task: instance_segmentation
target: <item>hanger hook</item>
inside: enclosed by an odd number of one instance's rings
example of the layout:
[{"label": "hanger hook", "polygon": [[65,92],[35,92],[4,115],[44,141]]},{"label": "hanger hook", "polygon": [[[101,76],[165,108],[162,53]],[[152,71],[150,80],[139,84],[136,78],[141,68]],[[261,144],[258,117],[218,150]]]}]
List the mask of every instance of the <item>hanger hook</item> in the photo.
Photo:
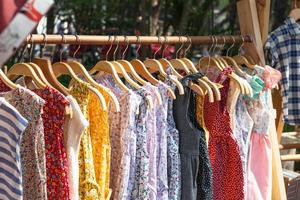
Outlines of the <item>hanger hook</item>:
[{"label": "hanger hook", "polygon": [[76,43],[78,43],[78,47],[77,48],[74,52],[73,55],[73,59],[75,59],[75,57],[81,46],[80,41],[80,39],[78,35],[76,33],[75,35],[76,39]]},{"label": "hanger hook", "polygon": [[158,42],[160,45],[160,47],[154,52],[153,59],[157,59],[156,58],[157,53],[161,50],[162,46],[162,42],[160,36],[157,36],[158,40]]},{"label": "hanger hook", "polygon": [[43,37],[43,41],[44,43],[41,48],[41,51],[40,58],[44,57],[43,56],[45,46],[46,48],[47,42],[47,37],[46,33],[42,33]]},{"label": "hanger hook", "polygon": [[[105,57],[107,62],[109,53],[111,51],[113,44],[113,40],[112,40],[109,48],[106,53],[106,56]],[[112,36],[109,35],[109,40],[107,41],[110,41]]]},{"label": "hanger hook", "polygon": [[245,40],[243,35],[241,35],[242,43],[240,46],[238,53],[239,56],[241,51],[241,50],[244,45],[244,42]]},{"label": "hanger hook", "polygon": [[214,46],[212,50],[212,54],[214,54],[215,50],[218,45],[218,40],[217,36],[212,36],[215,38],[215,42]]},{"label": "hanger hook", "polygon": [[137,46],[136,53],[136,60],[138,58],[140,49],[141,47],[141,43],[140,36],[136,36],[137,38],[138,48]]},{"label": "hanger hook", "polygon": [[212,43],[208,51],[209,56],[210,54],[212,49],[214,45],[215,39],[214,41],[214,36],[211,36]]},{"label": "hanger hook", "polygon": [[[64,35],[65,34],[61,34],[62,40],[62,44],[67,44],[66,43],[66,39]],[[65,47],[62,45],[62,48],[60,54],[60,62],[62,62],[63,48]]]},{"label": "hanger hook", "polygon": [[30,37],[27,41],[26,39],[26,44],[25,44],[23,49],[19,58],[19,62],[22,62],[24,59],[25,53],[28,52],[28,44],[31,40],[32,38],[32,34],[30,34]]},{"label": "hanger hook", "polygon": [[208,60],[209,58],[208,62],[208,66],[207,67],[209,68],[211,61],[211,53],[210,53],[214,46],[215,42],[215,38],[212,34],[211,39],[212,37],[212,44],[210,48],[209,47],[208,56]]},{"label": "hanger hook", "polygon": [[188,40],[189,44],[187,48],[185,49],[184,53],[184,57],[186,57],[187,53],[190,49],[192,45],[192,41],[190,36],[186,36]]},{"label": "hanger hook", "polygon": [[164,36],[165,40],[164,39],[163,45],[165,46],[162,52],[162,58],[166,57],[165,56],[165,52],[169,45],[168,44],[168,40],[167,36]]},{"label": "hanger hook", "polygon": [[226,40],[225,36],[222,36],[223,42],[221,49],[221,51],[224,49],[226,44]]},{"label": "hanger hook", "polygon": [[226,56],[228,56],[230,51],[234,46],[235,44],[235,40],[234,36],[231,36],[231,37],[233,41],[233,42],[229,48],[228,48],[226,52]]},{"label": "hanger hook", "polygon": [[32,62],[32,58],[33,48],[33,42],[34,44],[32,33],[30,39],[31,40],[30,49],[29,54],[30,52],[29,57],[30,62]]},{"label": "hanger hook", "polygon": [[115,56],[117,51],[119,47],[119,40],[117,40],[117,36],[114,36],[114,43],[116,43],[116,47],[113,54],[113,61],[115,61]]},{"label": "hanger hook", "polygon": [[182,36],[179,36],[179,40],[181,43],[181,45],[176,52],[176,60],[178,58],[178,54],[183,47],[184,46],[184,42],[182,40]]},{"label": "hanger hook", "polygon": [[125,55],[129,47],[129,41],[127,36],[124,36],[124,40],[126,44],[126,46],[122,54],[122,60],[126,59],[125,58]]}]

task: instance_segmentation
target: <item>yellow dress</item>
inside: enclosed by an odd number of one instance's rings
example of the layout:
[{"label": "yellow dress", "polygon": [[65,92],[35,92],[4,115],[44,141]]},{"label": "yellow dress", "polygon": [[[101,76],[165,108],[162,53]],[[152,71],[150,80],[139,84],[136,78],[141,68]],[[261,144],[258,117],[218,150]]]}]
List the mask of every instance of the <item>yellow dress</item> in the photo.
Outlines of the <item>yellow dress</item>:
[{"label": "yellow dress", "polygon": [[[81,200],[103,200],[99,198],[100,188],[96,180],[95,170],[94,166],[93,153],[92,142],[90,132],[90,128],[87,128],[82,135],[80,145],[79,158],[79,195]],[[82,82],[76,82],[72,85],[70,93],[77,101],[84,115],[88,121],[90,121],[89,116],[89,103],[94,97],[90,92],[88,88],[89,84]]]},{"label": "yellow dress", "polygon": [[197,95],[196,98],[196,118],[199,125],[204,129],[206,137],[206,140],[208,143],[209,139],[209,132],[206,127],[205,125],[204,116],[204,100],[205,96],[199,95]]},{"label": "yellow dress", "polygon": [[[109,130],[108,111],[103,111],[99,101],[95,94],[91,94],[91,96],[88,107],[89,111],[90,133],[92,140],[93,156],[96,179],[99,186],[99,199],[103,200],[106,199],[110,199],[111,192],[109,188],[110,168],[110,141]],[[109,104],[110,99],[108,93],[104,88],[99,86],[97,88],[100,93],[104,96],[108,110]]]}]

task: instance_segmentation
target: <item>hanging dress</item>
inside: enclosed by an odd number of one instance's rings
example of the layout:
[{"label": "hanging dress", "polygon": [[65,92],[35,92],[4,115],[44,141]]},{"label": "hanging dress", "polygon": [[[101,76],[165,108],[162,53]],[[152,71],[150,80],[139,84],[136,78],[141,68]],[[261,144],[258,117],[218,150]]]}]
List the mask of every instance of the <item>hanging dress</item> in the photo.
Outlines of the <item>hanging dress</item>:
[{"label": "hanging dress", "polygon": [[134,92],[130,90],[127,92],[122,91],[120,87],[116,84],[111,75],[103,72],[99,72],[94,78],[98,83],[100,83],[111,90],[116,96],[120,104],[120,112],[116,112],[115,107],[110,106],[109,118],[110,126],[111,154],[111,170],[110,185],[112,189],[112,200],[125,200],[130,197],[127,191],[129,182],[130,170],[134,162],[135,158],[136,145],[135,124],[135,116],[138,111],[138,107],[140,103],[140,99]]},{"label": "hanging dress", "polygon": [[179,132],[179,147],[181,163],[181,199],[198,200],[206,199],[208,200],[212,198],[211,187],[211,170],[208,155],[206,143],[204,130],[198,126],[195,122],[195,113],[192,111],[195,110],[195,98],[191,90],[188,86],[189,81],[195,81],[203,76],[202,72],[197,74],[189,75],[184,77],[181,82],[184,88],[185,95],[178,95],[178,90],[176,90],[176,98],[174,101],[174,111],[173,109],[175,123],[177,128]]},{"label": "hanging dress", "polygon": [[168,181],[167,158],[167,124],[168,104],[169,98],[167,89],[169,88],[166,84],[160,81],[156,85],[160,94],[162,98],[162,103],[156,110],[156,129],[157,139],[156,144],[157,154],[156,158],[157,172],[157,185],[156,189],[157,197],[158,200],[168,200]]},{"label": "hanging dress", "polygon": [[[79,157],[79,193],[80,199],[89,200],[103,200],[99,198],[100,188],[96,180],[93,156],[93,151],[91,137],[89,128],[82,133],[82,135],[80,144]],[[88,88],[88,84],[81,82],[75,82],[72,86],[70,91],[70,95],[72,95],[77,101],[86,119],[89,121],[89,101],[91,97],[90,92]]]},{"label": "hanging dress", "polygon": [[70,95],[69,95],[65,97],[69,100],[72,111],[72,117],[69,121],[68,125],[67,132],[65,132],[65,141],[68,160],[68,164],[69,170],[68,174],[69,176],[70,199],[75,200],[79,200],[79,166],[78,159],[80,143],[81,138],[83,131],[88,127],[89,123],[85,118],[76,100]]},{"label": "hanging dress", "polygon": [[[109,179],[110,181],[110,156],[111,152],[110,148],[109,127],[108,110],[104,111],[101,106],[98,97],[92,92],[90,95],[88,107],[90,128],[89,128],[91,140],[94,165],[96,180],[99,186],[100,191],[99,192],[99,199],[110,199],[111,193]],[[110,102],[110,98],[108,93],[102,86],[97,86],[96,88],[104,97],[108,109]]]},{"label": "hanging dress", "polygon": [[[167,118],[167,129],[166,133],[167,137],[167,164],[168,186],[168,196],[169,200],[179,200],[181,197],[181,165],[179,149],[179,133],[176,127],[173,114],[173,99],[169,97],[168,96]],[[171,87],[174,92],[175,90],[176,85],[171,81],[171,78],[175,78],[177,77],[171,75],[171,70],[170,68],[166,70],[167,76],[165,82],[167,85]]]},{"label": "hanging dress", "polygon": [[[249,139],[247,171],[247,192],[246,199],[252,200],[261,199],[271,199],[272,179],[272,166],[271,143],[268,131],[270,121],[274,120],[273,108],[270,108],[269,103],[270,89],[274,88],[281,78],[281,73],[277,70],[268,66],[263,67],[255,66],[252,72],[255,78],[249,81],[254,93],[253,99],[247,98],[243,98],[244,106],[247,110],[253,122],[254,122],[250,138]],[[263,92],[261,92],[263,87]]]},{"label": "hanging dress", "polygon": [[242,163],[237,142],[232,133],[229,113],[226,105],[227,101],[227,96],[229,89],[230,80],[226,76],[232,72],[232,68],[227,68],[217,76],[216,83],[222,83],[223,86],[220,90],[221,96],[221,101],[209,102],[208,97],[206,97],[204,105],[204,113],[205,125],[206,125],[210,135],[209,140],[209,154],[212,167],[213,177],[213,199],[218,200],[239,200],[244,199],[244,181]]},{"label": "hanging dress", "polygon": [[271,109],[267,106],[268,92],[264,92],[257,100],[249,100],[245,101],[246,106],[249,114],[254,122],[251,135],[250,141],[250,145],[248,163],[247,191],[247,200],[254,200],[259,199],[270,200],[272,191],[272,157],[271,142],[270,137],[268,132],[269,128],[270,122],[273,119]]},{"label": "hanging dress", "polygon": [[47,184],[47,192],[48,200],[65,199],[70,199],[69,196],[68,163],[67,158],[66,149],[64,145],[64,132],[63,128],[65,121],[65,110],[66,106],[69,106],[69,102],[61,93],[56,90],[48,86],[42,89],[34,89],[33,91],[41,97],[46,102],[43,108],[43,115],[42,113],[44,128],[45,145]]},{"label": "hanging dress", "polygon": [[42,117],[42,112],[45,101],[37,95],[31,91],[27,89],[22,87],[12,90],[8,87],[0,80],[0,96],[4,97],[8,102],[12,105],[28,120],[28,124],[22,136],[20,148],[22,172],[23,199],[30,199],[34,200],[47,199],[47,186],[46,167],[45,148],[44,129]]}]

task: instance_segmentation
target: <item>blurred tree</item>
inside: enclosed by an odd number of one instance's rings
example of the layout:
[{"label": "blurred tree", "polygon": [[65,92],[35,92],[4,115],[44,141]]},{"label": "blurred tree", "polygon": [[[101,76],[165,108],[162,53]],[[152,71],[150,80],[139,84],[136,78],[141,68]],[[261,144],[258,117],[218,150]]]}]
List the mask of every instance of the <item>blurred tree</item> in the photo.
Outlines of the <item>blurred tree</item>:
[{"label": "blurred tree", "polygon": [[[104,35],[200,35],[239,34],[239,30],[238,19],[236,9],[236,0],[113,0],[55,0],[55,4],[49,12],[47,16],[47,34],[51,33]],[[273,0],[272,5],[270,19],[270,30],[273,30],[281,24],[282,24],[290,9],[290,1]],[[104,46],[82,46],[77,56],[83,59],[83,63],[87,66],[91,66],[98,60],[105,55],[105,52],[108,48]],[[198,51],[204,46],[194,45],[189,54],[199,58],[201,51]],[[143,46],[140,53],[142,58],[151,55],[148,46]],[[128,56],[135,54],[134,47],[128,51]],[[70,51],[72,53],[75,47],[71,46]],[[62,47],[58,47],[55,52],[56,52]],[[54,60],[58,58],[54,54]]]},{"label": "blurred tree", "polygon": [[[236,0],[117,0],[113,1],[107,0],[56,0],[55,5],[49,13],[48,24],[48,33],[83,34],[91,34],[98,35],[102,34],[117,35],[196,35],[227,34],[231,34],[238,33],[238,26],[236,14]],[[96,58],[94,54],[90,60],[91,62]],[[95,49],[94,47],[90,47],[85,50]]]}]

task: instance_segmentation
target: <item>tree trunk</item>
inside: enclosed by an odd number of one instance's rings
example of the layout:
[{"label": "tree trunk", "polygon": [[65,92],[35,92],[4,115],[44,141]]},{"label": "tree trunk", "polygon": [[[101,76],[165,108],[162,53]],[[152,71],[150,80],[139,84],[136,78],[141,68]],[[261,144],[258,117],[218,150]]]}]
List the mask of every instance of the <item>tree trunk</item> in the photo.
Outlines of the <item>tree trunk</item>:
[{"label": "tree trunk", "polygon": [[185,31],[188,24],[188,21],[191,9],[190,9],[192,5],[192,0],[187,0],[183,3],[183,7],[181,17],[178,28],[178,34],[187,34],[185,33],[183,32]]},{"label": "tree trunk", "polygon": [[159,27],[158,22],[159,22],[160,8],[160,1],[158,0],[153,0],[151,1],[151,5],[152,11],[150,21],[150,35],[154,35],[153,36],[157,35],[157,31]]}]

